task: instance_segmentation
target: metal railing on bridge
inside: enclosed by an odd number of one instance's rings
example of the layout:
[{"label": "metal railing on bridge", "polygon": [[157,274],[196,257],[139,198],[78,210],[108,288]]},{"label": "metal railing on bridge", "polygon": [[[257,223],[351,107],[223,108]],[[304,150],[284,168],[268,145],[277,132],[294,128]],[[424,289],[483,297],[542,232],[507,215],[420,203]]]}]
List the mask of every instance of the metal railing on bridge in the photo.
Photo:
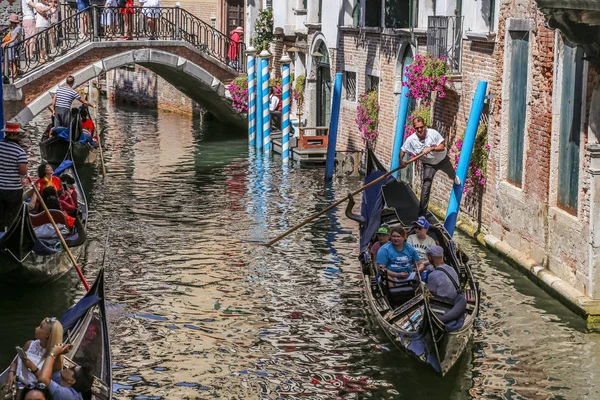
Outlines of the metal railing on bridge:
[{"label": "metal railing on bridge", "polygon": [[246,72],[245,53],[245,43],[233,41],[230,37],[180,7],[147,8],[143,7],[121,8],[106,8],[93,5],[78,13],[70,7],[61,7],[59,12],[60,20],[48,28],[12,45],[3,46],[2,52],[3,58],[2,70],[4,83],[9,83],[22,78],[42,67],[46,63],[63,56],[85,43],[90,42],[121,40],[164,40],[183,41],[216,60],[240,73]]}]

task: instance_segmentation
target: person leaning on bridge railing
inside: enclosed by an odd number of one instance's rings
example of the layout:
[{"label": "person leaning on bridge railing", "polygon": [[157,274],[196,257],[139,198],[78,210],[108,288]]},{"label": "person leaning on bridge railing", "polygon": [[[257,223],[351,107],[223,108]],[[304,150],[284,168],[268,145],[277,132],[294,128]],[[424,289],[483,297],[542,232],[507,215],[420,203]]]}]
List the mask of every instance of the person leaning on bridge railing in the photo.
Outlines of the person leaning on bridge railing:
[{"label": "person leaning on bridge railing", "polygon": [[[24,29],[21,27],[19,18],[17,14],[11,14],[9,17],[9,31],[2,41],[2,49],[5,50],[4,55],[8,60],[12,75],[14,81],[18,76],[18,52],[20,48],[18,46],[23,40],[24,34]],[[5,63],[2,63],[2,69],[3,77],[5,77],[4,67]]]},{"label": "person leaning on bridge railing", "polygon": [[133,38],[132,30],[133,26],[133,15],[135,12],[134,8],[133,0],[119,0],[119,6],[120,8],[119,13],[123,15],[124,27],[124,35],[123,40],[132,40]]},{"label": "person leaning on bridge railing", "polygon": [[140,2],[143,6],[142,12],[146,16],[147,20],[148,27],[150,32],[149,40],[156,40],[156,29],[157,19],[160,18],[161,13],[160,6],[160,0],[140,0]]}]

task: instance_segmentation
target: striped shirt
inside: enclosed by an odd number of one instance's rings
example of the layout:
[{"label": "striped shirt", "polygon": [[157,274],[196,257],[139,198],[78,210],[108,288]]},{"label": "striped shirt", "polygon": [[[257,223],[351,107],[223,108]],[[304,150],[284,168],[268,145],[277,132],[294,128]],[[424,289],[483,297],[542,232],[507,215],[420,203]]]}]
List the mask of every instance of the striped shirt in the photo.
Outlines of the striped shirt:
[{"label": "striped shirt", "polygon": [[22,189],[21,180],[19,170],[19,164],[27,164],[27,157],[25,152],[18,144],[8,141],[0,141],[0,190],[17,190]]},{"label": "striped shirt", "polygon": [[58,107],[70,109],[72,104],[74,100],[79,99],[81,96],[74,90],[70,86],[64,85],[66,86],[61,86],[57,89],[56,94],[56,100],[55,107],[59,108]]}]

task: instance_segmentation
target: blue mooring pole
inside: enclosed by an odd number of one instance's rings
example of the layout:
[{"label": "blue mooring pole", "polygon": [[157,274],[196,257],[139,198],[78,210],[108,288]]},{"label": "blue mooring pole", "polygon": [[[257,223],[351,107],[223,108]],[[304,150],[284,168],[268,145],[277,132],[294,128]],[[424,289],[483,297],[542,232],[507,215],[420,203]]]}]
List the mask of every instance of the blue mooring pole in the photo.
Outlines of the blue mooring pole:
[{"label": "blue mooring pole", "polygon": [[256,51],[251,45],[246,51],[247,59],[248,81],[248,125],[249,147],[254,147],[256,138],[256,98],[255,91],[256,93],[255,80],[255,58],[254,58]]},{"label": "blue mooring pole", "polygon": [[487,87],[487,81],[479,81],[473,100],[470,114],[465,134],[463,139],[463,143],[456,172],[461,181],[461,185],[454,185],[452,190],[444,224],[445,228],[451,236],[453,236],[462,197],[463,190],[468,171],[470,161],[484,104]]},{"label": "blue mooring pole", "polygon": [[286,52],[281,59],[282,77],[282,84],[283,88],[282,95],[282,118],[281,122],[282,134],[282,165],[289,165],[289,156],[290,154],[289,143],[291,127],[290,122],[290,66],[291,60]]},{"label": "blue mooring pole", "polygon": [[263,110],[262,108],[263,117],[262,121],[263,125],[263,150],[265,154],[270,154],[271,152],[270,120],[269,99],[269,59],[272,55],[265,49],[260,53],[262,80],[262,102]]},{"label": "blue mooring pole", "polygon": [[342,73],[336,73],[334,84],[331,114],[328,136],[328,142],[325,179],[326,181],[332,179],[334,170],[337,136],[339,121],[342,86]]},{"label": "blue mooring pole", "polygon": [[263,112],[262,95],[262,82],[261,59],[257,57],[256,62],[257,66],[256,77],[257,79],[255,91],[256,103],[255,101],[256,109],[256,138],[255,142],[257,152],[262,152],[263,140],[263,127],[262,116]]},{"label": "blue mooring pole", "polygon": [[[390,170],[394,170],[400,166],[400,153],[404,138],[406,121],[408,114],[408,109],[410,101],[410,92],[407,86],[403,85],[400,96],[400,100],[398,108],[397,124],[396,126],[394,144],[392,155],[392,160]],[[396,179],[398,178],[399,170],[392,174]],[[402,79],[404,84],[406,78]]]},{"label": "blue mooring pole", "polygon": [[[0,82],[0,101],[3,101],[0,105],[0,128],[4,128],[5,124],[4,123],[3,96],[3,83]],[[4,140],[4,132],[0,130],[0,140]],[[0,49],[0,65],[2,65],[3,61],[2,56],[2,52]],[[5,69],[6,73],[8,73],[8,68]],[[2,76],[2,81],[4,77],[5,76]]]}]

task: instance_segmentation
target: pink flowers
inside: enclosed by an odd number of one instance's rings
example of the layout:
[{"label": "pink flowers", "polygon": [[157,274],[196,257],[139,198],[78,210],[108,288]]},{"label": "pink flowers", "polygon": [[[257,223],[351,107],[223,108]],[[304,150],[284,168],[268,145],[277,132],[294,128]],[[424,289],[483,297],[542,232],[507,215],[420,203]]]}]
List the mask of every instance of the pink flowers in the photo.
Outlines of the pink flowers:
[{"label": "pink flowers", "polygon": [[378,116],[380,107],[378,103],[378,91],[373,91],[362,94],[360,97],[357,108],[357,115],[355,121],[362,136],[365,141],[369,142],[377,138],[378,134]]},{"label": "pink flowers", "polygon": [[446,97],[445,90],[445,86],[448,82],[447,71],[447,65],[445,59],[428,56],[417,55],[414,59],[414,62],[406,68],[406,75],[407,81],[402,84],[409,88],[411,96],[415,99],[419,99],[423,100],[423,105],[428,106],[431,99],[431,92],[437,92],[440,99]]},{"label": "pink flowers", "polygon": [[232,104],[234,109],[239,112],[248,112],[248,86],[247,77],[239,77],[234,80],[231,83],[228,87],[228,89],[232,98],[233,104]]},{"label": "pink flowers", "polygon": [[[477,191],[482,189],[486,182],[487,160],[491,146],[485,142],[487,142],[487,124],[481,123],[478,129],[476,137],[465,183],[463,193],[467,193]],[[454,164],[458,165],[461,151],[464,143],[462,139],[457,139],[454,148],[449,151],[454,155]]]}]

